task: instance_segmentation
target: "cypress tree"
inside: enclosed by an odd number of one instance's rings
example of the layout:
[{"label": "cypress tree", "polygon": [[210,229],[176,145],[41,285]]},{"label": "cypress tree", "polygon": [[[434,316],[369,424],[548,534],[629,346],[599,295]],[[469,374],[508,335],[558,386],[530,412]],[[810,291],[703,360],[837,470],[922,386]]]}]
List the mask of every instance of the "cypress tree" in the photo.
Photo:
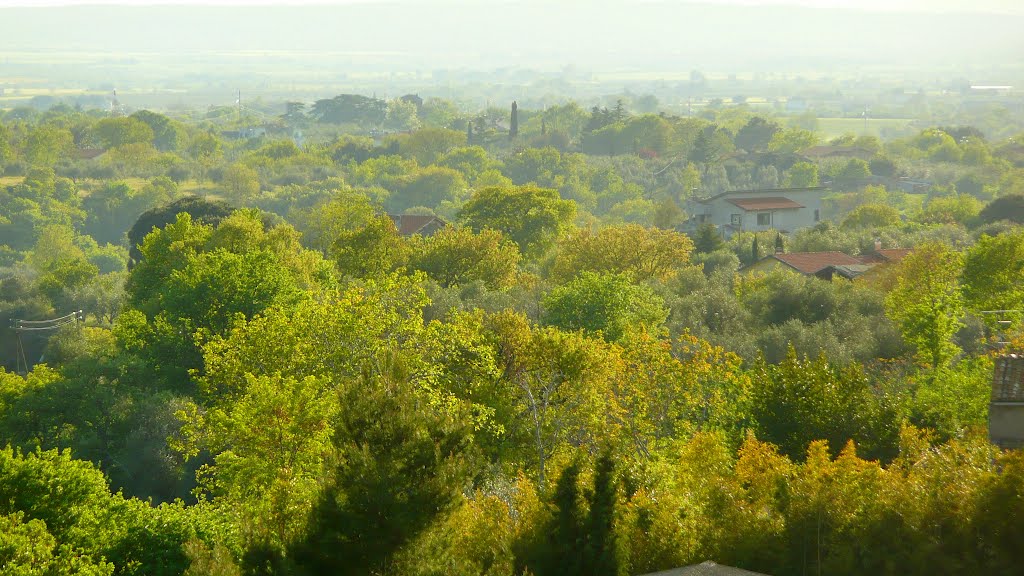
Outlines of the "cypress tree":
[{"label": "cypress tree", "polygon": [[556,575],[571,576],[584,576],[584,564],[582,556],[585,536],[582,530],[583,524],[580,512],[579,500],[580,496],[578,483],[581,470],[579,463],[574,462],[563,471],[556,485],[554,503],[557,509],[549,540],[545,562],[536,569],[538,576]]},{"label": "cypress tree", "polygon": [[754,263],[758,261],[760,257],[759,254],[759,245],[757,236],[755,235],[753,239],[751,250],[751,263]]},{"label": "cypress tree", "polygon": [[586,533],[586,543],[583,556],[583,574],[617,576],[623,573],[624,565],[620,540],[615,533],[614,527],[617,499],[617,479],[614,462],[610,450],[605,450],[596,462],[593,491],[589,498],[590,508],[587,520]]},{"label": "cypress tree", "polygon": [[510,133],[509,131],[510,140],[516,138],[518,134],[518,111],[517,102],[513,101],[511,108]]},{"label": "cypress tree", "polygon": [[471,120],[467,122],[467,145],[472,144],[473,138],[473,125]]}]

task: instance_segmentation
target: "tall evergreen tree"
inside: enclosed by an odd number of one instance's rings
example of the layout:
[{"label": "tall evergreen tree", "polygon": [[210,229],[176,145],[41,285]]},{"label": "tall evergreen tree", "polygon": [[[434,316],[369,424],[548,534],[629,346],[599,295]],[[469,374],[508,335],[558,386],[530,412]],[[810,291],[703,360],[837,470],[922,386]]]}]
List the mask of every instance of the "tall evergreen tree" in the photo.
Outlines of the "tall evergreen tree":
[{"label": "tall evergreen tree", "polygon": [[724,247],[724,243],[715,226],[708,221],[698,227],[696,235],[693,239],[695,251],[699,253],[711,253]]},{"label": "tall evergreen tree", "polygon": [[583,574],[592,575],[616,576],[625,574],[621,543],[615,532],[615,521],[617,497],[617,478],[614,461],[610,450],[605,450],[595,464],[594,488],[589,498],[590,507],[587,520],[585,537],[586,543],[583,553]]},{"label": "tall evergreen tree", "polygon": [[515,139],[518,134],[518,111],[517,102],[513,101],[511,108],[510,131],[509,133],[510,139]]}]

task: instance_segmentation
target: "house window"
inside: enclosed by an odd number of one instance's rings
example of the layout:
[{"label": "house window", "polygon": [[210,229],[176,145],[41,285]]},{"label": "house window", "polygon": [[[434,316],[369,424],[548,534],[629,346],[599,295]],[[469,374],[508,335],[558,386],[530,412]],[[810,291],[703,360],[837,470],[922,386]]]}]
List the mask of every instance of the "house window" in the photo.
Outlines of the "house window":
[{"label": "house window", "polygon": [[768,212],[757,213],[757,222],[758,226],[770,226],[772,222],[772,213]]},{"label": "house window", "polygon": [[735,227],[740,227],[742,224],[742,215],[738,213],[730,214],[730,224]]}]

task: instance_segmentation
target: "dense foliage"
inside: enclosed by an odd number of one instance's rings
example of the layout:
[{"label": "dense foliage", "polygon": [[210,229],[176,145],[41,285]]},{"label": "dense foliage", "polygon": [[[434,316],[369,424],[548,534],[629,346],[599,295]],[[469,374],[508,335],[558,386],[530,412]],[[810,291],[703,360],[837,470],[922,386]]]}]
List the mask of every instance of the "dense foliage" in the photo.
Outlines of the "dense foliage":
[{"label": "dense foliage", "polygon": [[[448,102],[341,95],[316,102],[307,113],[293,103],[267,134],[242,138],[151,111],[118,117],[57,107],[39,115],[13,110],[0,116],[0,339],[0,571],[18,574],[639,574],[711,559],[771,574],[1015,574],[1024,560],[1024,455],[990,445],[985,433],[994,339],[1020,340],[1024,289],[1024,234],[1019,216],[1024,170],[1010,143],[987,142],[980,132],[943,126],[891,141],[851,136],[832,142],[871,159],[803,156],[820,139],[815,132],[740,107],[691,117],[569,104],[517,111],[515,135],[490,111],[463,113]],[[823,223],[791,234],[744,232],[724,240],[712,225],[683,227],[687,200],[729,189],[816,185],[830,183]],[[912,250],[855,280],[739,270],[777,249],[869,254],[877,242]],[[55,318],[80,310],[85,318],[56,331],[15,331],[9,321]],[[311,124],[331,136],[298,145],[286,129]],[[932,177],[927,194],[902,191],[900,179]]]}]

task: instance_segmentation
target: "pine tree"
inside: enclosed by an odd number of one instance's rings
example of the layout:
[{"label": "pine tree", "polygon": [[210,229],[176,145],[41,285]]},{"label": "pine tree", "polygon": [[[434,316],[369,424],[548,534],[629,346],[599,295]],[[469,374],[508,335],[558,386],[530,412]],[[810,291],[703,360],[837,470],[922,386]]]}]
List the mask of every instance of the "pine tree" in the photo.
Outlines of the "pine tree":
[{"label": "pine tree", "polygon": [[693,239],[695,251],[701,253],[711,253],[724,247],[724,243],[715,226],[709,222],[700,225],[697,231],[696,235]]}]

